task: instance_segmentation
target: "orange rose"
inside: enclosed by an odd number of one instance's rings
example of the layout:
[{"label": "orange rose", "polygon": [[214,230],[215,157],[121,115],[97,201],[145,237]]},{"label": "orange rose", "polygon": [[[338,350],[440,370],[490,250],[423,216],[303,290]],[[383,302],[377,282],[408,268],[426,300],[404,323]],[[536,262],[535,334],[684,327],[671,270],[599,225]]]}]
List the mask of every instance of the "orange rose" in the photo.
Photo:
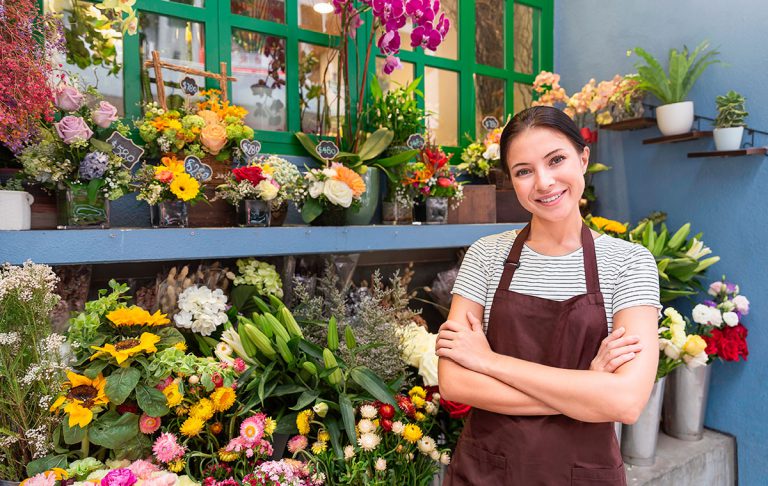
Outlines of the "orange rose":
[{"label": "orange rose", "polygon": [[206,126],[202,129],[200,137],[202,143],[212,155],[217,155],[227,142],[227,135],[226,130],[222,125],[216,124]]},{"label": "orange rose", "polygon": [[154,178],[159,181],[163,183],[169,183],[173,180],[174,176],[174,172],[168,169],[164,168],[158,168],[161,170],[156,170],[155,173]]},{"label": "orange rose", "polygon": [[201,110],[197,112],[198,116],[202,117],[207,125],[216,125],[220,123],[220,119],[217,113],[211,110]]}]

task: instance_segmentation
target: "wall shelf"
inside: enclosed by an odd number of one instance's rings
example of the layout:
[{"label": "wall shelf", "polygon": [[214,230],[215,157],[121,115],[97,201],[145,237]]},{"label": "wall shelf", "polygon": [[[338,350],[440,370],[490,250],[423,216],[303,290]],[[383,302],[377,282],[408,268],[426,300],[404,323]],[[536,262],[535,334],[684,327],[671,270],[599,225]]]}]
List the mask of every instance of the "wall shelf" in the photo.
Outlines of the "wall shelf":
[{"label": "wall shelf", "polygon": [[650,144],[673,143],[688,141],[699,139],[712,137],[712,131],[700,131],[697,130],[686,133],[677,135],[659,137],[643,140],[643,144]]},{"label": "wall shelf", "polygon": [[729,151],[718,151],[696,152],[688,153],[689,158],[718,157],[750,156],[751,155],[766,155],[768,152],[768,147],[750,147],[742,149]]},{"label": "wall shelf", "polygon": [[35,262],[56,265],[155,261],[311,254],[442,248],[456,248],[470,245],[480,237],[524,227],[525,223],[504,223],[500,224],[479,224],[327,227],[293,226],[266,228],[200,228],[166,229],[128,228],[77,230],[0,231],[0,262],[19,264],[29,259]]},{"label": "wall shelf", "polygon": [[614,131],[623,131],[638,130],[653,127],[657,125],[656,118],[648,117],[639,117],[637,118],[630,119],[599,126],[600,129]]}]

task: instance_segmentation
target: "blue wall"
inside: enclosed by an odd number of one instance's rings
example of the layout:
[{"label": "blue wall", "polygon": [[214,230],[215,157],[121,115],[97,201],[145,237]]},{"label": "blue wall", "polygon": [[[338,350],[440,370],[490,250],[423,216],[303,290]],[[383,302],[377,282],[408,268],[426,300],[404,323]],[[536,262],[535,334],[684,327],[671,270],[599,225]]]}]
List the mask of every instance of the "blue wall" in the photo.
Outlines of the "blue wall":
[{"label": "blue wall", "polygon": [[[675,228],[690,220],[695,232],[704,231],[704,241],[722,260],[707,273],[716,280],[723,272],[740,286],[753,305],[744,323],[750,332],[748,342],[751,353],[748,362],[715,364],[705,425],[737,436],[740,484],[749,485],[765,484],[768,473],[768,419],[768,327],[764,325],[768,309],[764,291],[768,282],[765,247],[768,242],[768,197],[768,159],[761,157],[687,159],[688,151],[715,150],[712,140],[656,145],[642,145],[642,139],[660,135],[656,128],[633,132],[600,132],[597,159],[615,168],[595,179],[601,203],[598,215],[635,222],[655,209],[667,212],[669,225]],[[598,81],[634,71],[635,56],[628,58],[625,51],[639,45],[665,62],[669,47],[695,46],[705,38],[720,49],[721,57],[729,66],[712,66],[700,79],[689,96],[698,115],[715,117],[714,97],[733,88],[747,97],[748,125],[768,132],[768,51],[764,44],[768,5],[759,0],[702,1],[690,0],[665,1],[659,0],[632,1],[560,0],[555,5],[555,70],[562,76],[561,83],[571,94],[593,77]],[[766,136],[756,138],[756,145],[768,145]]]}]

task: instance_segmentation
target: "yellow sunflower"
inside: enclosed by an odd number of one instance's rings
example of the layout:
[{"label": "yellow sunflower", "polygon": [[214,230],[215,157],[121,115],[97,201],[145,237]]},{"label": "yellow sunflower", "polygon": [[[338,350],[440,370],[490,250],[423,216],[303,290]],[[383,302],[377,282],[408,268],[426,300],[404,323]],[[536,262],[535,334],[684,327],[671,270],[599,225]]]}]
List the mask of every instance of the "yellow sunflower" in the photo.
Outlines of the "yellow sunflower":
[{"label": "yellow sunflower", "polygon": [[200,184],[196,179],[185,173],[181,173],[175,177],[170,186],[171,192],[182,201],[188,201],[195,198],[198,194],[200,189]]},{"label": "yellow sunflower", "polygon": [[92,360],[103,355],[107,354],[115,358],[118,365],[120,365],[134,355],[144,352],[149,353],[153,353],[157,351],[156,344],[162,339],[158,336],[151,333],[144,332],[138,339],[134,338],[127,338],[115,344],[106,344],[102,347],[94,346],[91,348],[99,351],[89,358]]},{"label": "yellow sunflower", "polygon": [[616,221],[601,217],[593,216],[591,219],[591,221],[599,230],[621,234],[625,233],[627,230],[627,226],[617,221]]},{"label": "yellow sunflower", "polygon": [[94,380],[67,370],[68,381],[64,383],[66,393],[58,398],[50,407],[51,412],[56,411],[66,403],[63,409],[68,416],[70,428],[76,426],[85,427],[93,420],[93,408],[110,403],[104,391],[106,380],[101,373]]},{"label": "yellow sunflower", "polygon": [[218,412],[222,412],[228,410],[235,403],[236,395],[235,391],[232,388],[223,386],[218,388],[211,394],[210,399],[213,404],[213,408]]},{"label": "yellow sunflower", "polygon": [[122,307],[109,312],[106,316],[116,327],[127,326],[159,326],[171,323],[166,314],[162,314],[159,310],[152,314],[136,305],[129,307]]}]

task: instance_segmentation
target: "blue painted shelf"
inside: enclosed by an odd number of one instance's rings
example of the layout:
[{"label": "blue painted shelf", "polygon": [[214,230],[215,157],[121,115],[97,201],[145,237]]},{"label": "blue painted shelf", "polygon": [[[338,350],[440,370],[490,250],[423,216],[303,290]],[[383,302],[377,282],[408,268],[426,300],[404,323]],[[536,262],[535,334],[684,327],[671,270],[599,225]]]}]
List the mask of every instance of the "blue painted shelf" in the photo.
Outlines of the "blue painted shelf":
[{"label": "blue painted shelf", "polygon": [[498,224],[318,227],[294,226],[267,228],[201,228],[167,229],[129,228],[74,230],[0,231],[0,262],[19,264],[28,259],[35,262],[56,265],[154,261],[315,254],[368,252],[373,251],[464,247],[487,235],[522,228],[524,223]]}]

